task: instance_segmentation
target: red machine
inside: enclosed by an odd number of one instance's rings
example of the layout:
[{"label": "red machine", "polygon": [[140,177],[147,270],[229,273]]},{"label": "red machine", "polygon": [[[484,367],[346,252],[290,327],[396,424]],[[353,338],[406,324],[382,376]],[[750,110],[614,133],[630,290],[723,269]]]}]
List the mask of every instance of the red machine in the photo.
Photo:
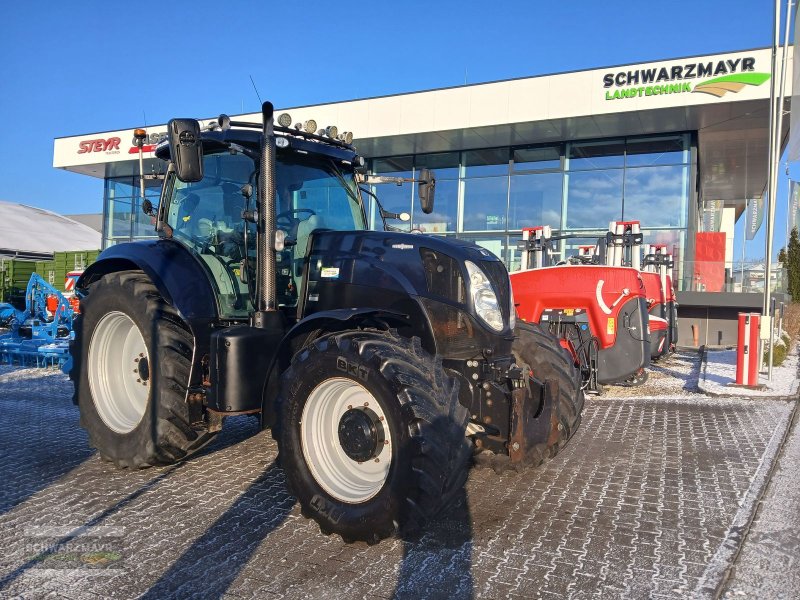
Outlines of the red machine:
[{"label": "red machine", "polygon": [[651,347],[651,360],[657,360],[669,352],[670,347],[669,340],[669,323],[661,314],[665,306],[664,300],[665,296],[660,277],[656,272],[640,272],[644,284],[648,307]]},{"label": "red machine", "polygon": [[659,358],[675,351],[678,340],[678,324],[677,313],[678,305],[675,294],[672,277],[674,266],[673,256],[668,253],[666,245],[649,245],[645,247],[642,276],[645,282],[648,301],[648,310],[651,317],[665,320],[667,324],[665,341],[663,351],[658,354]]},{"label": "red machine", "polygon": [[576,236],[553,236],[550,227],[523,229],[522,256],[523,270],[509,274],[520,319],[549,325],[551,331],[561,339],[561,344],[571,352],[582,373],[586,391],[601,392],[601,383],[640,383],[647,379],[644,369],[650,362],[650,345],[646,299],[643,282],[636,269],[597,264],[608,239],[616,246],[616,233],[611,233],[598,246],[602,252],[590,255],[586,253],[569,261],[554,265],[554,242]]}]

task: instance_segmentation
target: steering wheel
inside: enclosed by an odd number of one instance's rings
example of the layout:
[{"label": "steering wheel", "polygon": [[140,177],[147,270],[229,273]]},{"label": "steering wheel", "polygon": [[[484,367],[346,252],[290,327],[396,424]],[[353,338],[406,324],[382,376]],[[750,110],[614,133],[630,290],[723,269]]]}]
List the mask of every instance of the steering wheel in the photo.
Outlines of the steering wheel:
[{"label": "steering wheel", "polygon": [[[284,219],[286,223],[286,227],[279,227],[288,231],[289,231],[300,222],[304,221],[317,214],[314,210],[306,208],[299,208],[283,211],[276,215],[276,226],[279,220]],[[308,216],[304,218],[295,217],[296,214],[307,214]]]}]

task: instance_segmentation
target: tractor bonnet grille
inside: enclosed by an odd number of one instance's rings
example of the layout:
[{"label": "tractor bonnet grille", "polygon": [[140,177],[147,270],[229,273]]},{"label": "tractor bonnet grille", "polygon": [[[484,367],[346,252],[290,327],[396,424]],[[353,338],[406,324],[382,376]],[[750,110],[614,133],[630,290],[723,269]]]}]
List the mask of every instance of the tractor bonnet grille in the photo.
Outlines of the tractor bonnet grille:
[{"label": "tractor bonnet grille", "polygon": [[423,247],[420,252],[425,274],[426,283],[429,294],[442,298],[455,303],[464,304],[466,296],[464,283],[459,265],[454,259],[446,254]]}]

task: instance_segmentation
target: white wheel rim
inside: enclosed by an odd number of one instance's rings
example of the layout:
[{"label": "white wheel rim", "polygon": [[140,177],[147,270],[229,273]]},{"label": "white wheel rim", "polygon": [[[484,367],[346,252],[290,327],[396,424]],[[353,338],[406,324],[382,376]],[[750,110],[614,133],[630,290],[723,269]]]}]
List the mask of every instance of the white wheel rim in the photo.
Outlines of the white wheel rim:
[{"label": "white wheel rim", "polygon": [[120,311],[112,311],[103,316],[95,328],[89,345],[87,370],[92,399],[102,421],[112,430],[122,434],[129,433],[139,424],[146,410],[149,394],[152,369],[144,339],[139,329],[130,317]]},{"label": "white wheel rim", "polygon": [[[362,503],[374,497],[384,487],[393,458],[393,443],[385,412],[371,393],[358,383],[346,378],[331,378],[317,385],[306,401],[300,423],[301,442],[304,458],[318,484],[335,499],[349,503]],[[339,440],[339,424],[342,417],[348,410],[364,407],[370,410],[383,424],[383,442],[375,457],[359,463],[346,454]]]}]

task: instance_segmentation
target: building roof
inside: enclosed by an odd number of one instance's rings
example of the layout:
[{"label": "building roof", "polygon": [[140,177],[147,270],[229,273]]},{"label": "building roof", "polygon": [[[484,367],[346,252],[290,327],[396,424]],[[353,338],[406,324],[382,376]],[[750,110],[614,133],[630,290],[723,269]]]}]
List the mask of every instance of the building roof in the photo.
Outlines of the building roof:
[{"label": "building roof", "polygon": [[68,218],[91,228],[98,232],[102,233],[103,213],[86,213],[84,214],[76,214],[64,215]]},{"label": "building roof", "polygon": [[0,253],[28,252],[41,253],[49,253],[61,251],[95,250],[101,248],[101,234],[88,226],[53,212],[30,206],[0,200]]}]

